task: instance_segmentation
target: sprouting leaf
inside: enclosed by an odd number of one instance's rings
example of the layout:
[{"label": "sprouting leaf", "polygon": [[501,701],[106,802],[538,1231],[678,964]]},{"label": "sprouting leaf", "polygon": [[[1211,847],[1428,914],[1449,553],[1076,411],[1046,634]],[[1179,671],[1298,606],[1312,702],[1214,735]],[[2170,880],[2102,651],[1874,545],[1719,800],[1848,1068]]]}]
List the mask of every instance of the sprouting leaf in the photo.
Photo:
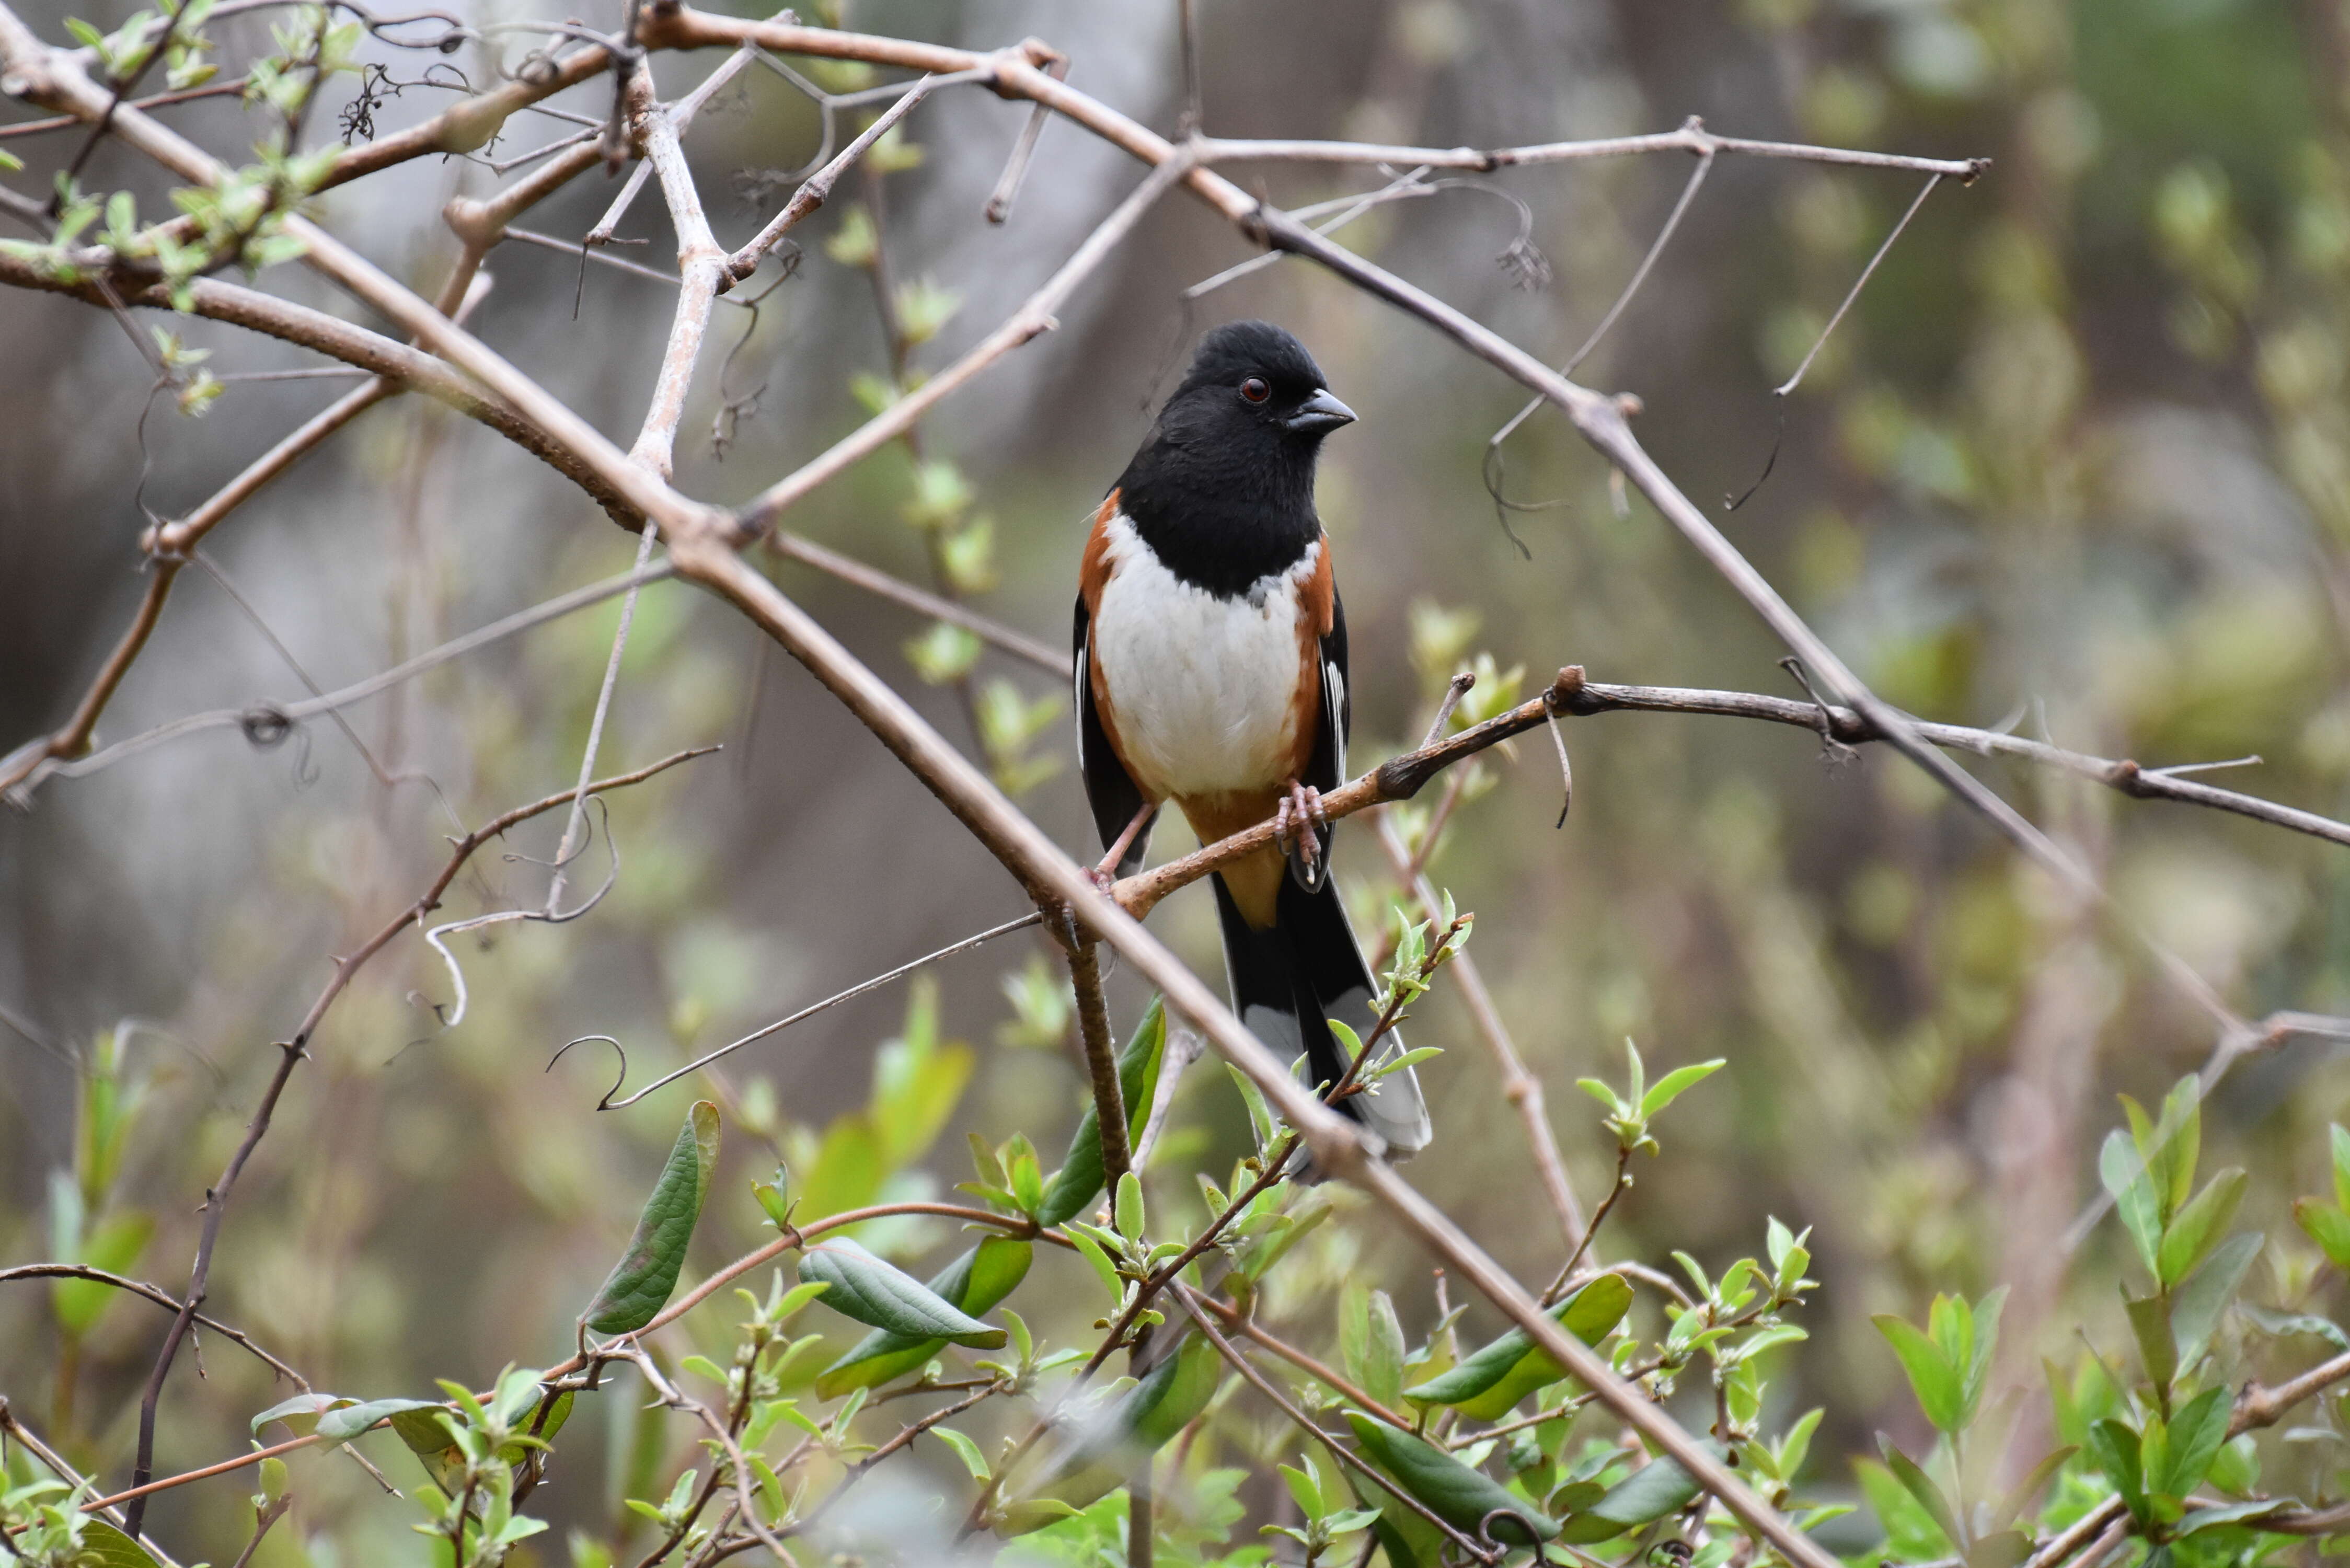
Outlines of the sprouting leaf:
[{"label": "sprouting leaf", "polygon": [[1121,1174],[1117,1187],[1113,1208],[1114,1224],[1118,1234],[1128,1242],[1137,1242],[1144,1237],[1146,1227],[1146,1212],[1144,1198],[1139,1176],[1130,1169]]},{"label": "sprouting leaf", "polygon": [[674,1288],[716,1164],[720,1141],[720,1116],[715,1104],[700,1100],[691,1106],[664,1168],[642,1212],[629,1248],[596,1295],[586,1314],[587,1327],[602,1334],[625,1334],[642,1328],[658,1314]]},{"label": "sprouting leaf", "polygon": [[[963,1314],[975,1318],[998,1305],[1024,1278],[1033,1258],[1033,1243],[1023,1238],[999,1235],[987,1237],[929,1282],[926,1288]],[[816,1391],[826,1400],[842,1396],[854,1388],[876,1386],[925,1364],[947,1341],[939,1337],[913,1337],[876,1329],[817,1377]]]},{"label": "sprouting leaf", "polygon": [[[1041,1224],[1058,1225],[1077,1214],[1102,1190],[1103,1178],[1097,1109],[1089,1105],[1081,1119],[1062,1166],[1046,1189],[1037,1218]],[[1155,1094],[1166,1041],[1164,1002],[1155,996],[1119,1056],[1118,1068],[1121,1098],[1128,1120],[1129,1147],[1145,1126]]]},{"label": "sprouting leaf", "polygon": [[1007,1333],[970,1317],[919,1282],[852,1241],[841,1238],[812,1248],[803,1255],[799,1270],[804,1280],[825,1282],[828,1287],[821,1303],[858,1322],[912,1338],[937,1338],[974,1348],[993,1349],[1006,1343]]},{"label": "sprouting leaf", "polygon": [[[1578,1545],[1602,1542],[1678,1511],[1697,1497],[1698,1482],[1676,1460],[1659,1457],[1608,1490],[1598,1501],[1565,1521],[1560,1539]],[[1720,1448],[1707,1444],[1719,1457]]]},{"label": "sprouting leaf", "polygon": [[1419,1438],[1358,1411],[1348,1410],[1346,1415],[1367,1459],[1409,1494],[1452,1527],[1474,1537],[1483,1529],[1494,1538],[1529,1546],[1559,1534],[1559,1524],[1482,1473]]},{"label": "sprouting leaf", "polygon": [[904,642],[902,652],[925,684],[944,685],[963,679],[975,666],[983,648],[978,637],[967,628],[943,621],[934,621],[923,633]]},{"label": "sprouting leaf", "polygon": [[976,1442],[964,1434],[944,1426],[931,1428],[932,1433],[950,1447],[962,1462],[973,1480],[983,1484],[991,1479],[992,1472],[987,1461]]},{"label": "sprouting leaf", "polygon": [[[1404,1397],[1416,1406],[1453,1405],[1467,1417],[1483,1420],[1498,1419],[1527,1395],[1566,1376],[1564,1369],[1521,1328],[1513,1328],[1469,1356],[1451,1371],[1410,1388]],[[1621,1321],[1632,1300],[1632,1287],[1617,1274],[1601,1274],[1550,1311],[1549,1316],[1586,1344],[1596,1345]]]},{"label": "sprouting leaf", "polygon": [[1124,1289],[1115,1264],[1097,1241],[1081,1231],[1072,1230],[1070,1238],[1076,1249],[1094,1271],[1107,1293],[1115,1301],[1122,1299]]},{"label": "sprouting leaf", "polygon": [[1688,1089],[1726,1065],[1726,1059],[1713,1059],[1707,1062],[1682,1066],[1669,1073],[1646,1093],[1639,1102],[1638,1114],[1643,1120],[1653,1118]]}]

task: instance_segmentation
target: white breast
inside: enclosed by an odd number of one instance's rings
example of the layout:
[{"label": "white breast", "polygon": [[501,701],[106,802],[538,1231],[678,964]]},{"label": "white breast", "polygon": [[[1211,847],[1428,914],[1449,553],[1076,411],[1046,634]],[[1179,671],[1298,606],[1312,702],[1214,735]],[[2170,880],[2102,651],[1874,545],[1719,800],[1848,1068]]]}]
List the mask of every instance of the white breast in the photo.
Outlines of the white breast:
[{"label": "white breast", "polygon": [[1110,571],[1090,628],[1090,657],[1107,690],[1127,762],[1140,787],[1154,799],[1265,788],[1288,783],[1297,734],[1296,691],[1300,668],[1300,595],[1319,563],[1318,541],[1288,570],[1263,578],[1242,596],[1226,600],[1179,579],[1142,544],[1127,518],[1118,514],[1107,524]]}]

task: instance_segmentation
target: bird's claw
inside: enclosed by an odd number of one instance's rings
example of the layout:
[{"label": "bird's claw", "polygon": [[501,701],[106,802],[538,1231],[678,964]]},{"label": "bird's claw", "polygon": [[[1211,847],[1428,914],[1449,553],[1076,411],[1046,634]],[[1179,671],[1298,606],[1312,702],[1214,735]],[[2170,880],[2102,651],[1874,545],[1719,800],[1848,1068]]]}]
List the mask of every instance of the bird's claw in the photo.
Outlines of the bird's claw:
[{"label": "bird's claw", "polygon": [[1274,842],[1285,853],[1300,857],[1309,868],[1318,857],[1321,846],[1316,831],[1327,827],[1329,820],[1317,788],[1294,782],[1277,805],[1274,825]]}]

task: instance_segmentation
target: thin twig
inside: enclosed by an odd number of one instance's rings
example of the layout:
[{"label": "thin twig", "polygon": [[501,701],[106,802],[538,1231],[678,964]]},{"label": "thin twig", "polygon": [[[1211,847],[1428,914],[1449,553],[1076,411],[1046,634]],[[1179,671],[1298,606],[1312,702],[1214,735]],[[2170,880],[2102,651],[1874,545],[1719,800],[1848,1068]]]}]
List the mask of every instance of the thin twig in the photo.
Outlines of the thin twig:
[{"label": "thin twig", "polygon": [[[0,1269],[0,1282],[37,1278],[78,1278],[101,1282],[142,1298],[177,1314],[183,1303],[158,1286],[88,1265],[74,1263],[43,1262]],[[297,1370],[257,1344],[247,1334],[200,1312],[194,1314],[194,1324],[241,1345],[279,1375],[294,1382],[303,1392],[308,1392],[311,1386]]]}]

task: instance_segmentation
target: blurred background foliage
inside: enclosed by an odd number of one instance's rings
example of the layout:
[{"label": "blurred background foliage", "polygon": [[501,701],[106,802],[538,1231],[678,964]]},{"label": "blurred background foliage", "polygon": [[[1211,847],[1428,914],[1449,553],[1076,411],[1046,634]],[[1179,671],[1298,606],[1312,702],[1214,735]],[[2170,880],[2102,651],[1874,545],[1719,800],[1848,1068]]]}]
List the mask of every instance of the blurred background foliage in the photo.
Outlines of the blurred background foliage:
[{"label": "blurred background foliage", "polygon": [[[1725,525],[1880,692],[1922,716],[1982,723],[2149,765],[2259,756],[2225,783],[2335,815],[2350,810],[2350,12],[2326,0],[1201,0],[1209,129],[1508,145],[1668,128],[1696,112],[1714,130],[1997,161],[1973,188],[1937,191],[1784,410],[1783,448],[1762,489]],[[760,1217],[743,1185],[783,1157],[806,1176],[806,1214],[965,1179],[962,1133],[1060,1147],[1085,1102],[1065,983],[1032,932],[821,1015],[636,1108],[598,1116],[606,1061],[551,1053],[590,1031],[626,1041],[636,1082],[864,976],[1020,912],[1015,888],[919,786],[804,675],[688,589],[662,584],[640,604],[603,753],[613,770],[723,741],[723,753],[611,798],[616,891],[589,918],[462,940],[471,1007],[444,1032],[448,972],[411,937],[373,965],[324,1029],[231,1213],[207,1308],[339,1389],[418,1393],[562,1355],[689,1103],[717,1098],[731,1147],[691,1267],[712,1269],[756,1241]],[[1613,1141],[1569,1086],[1634,1038],[1664,1064],[1726,1057],[1669,1156],[1639,1168],[1606,1250],[1637,1259],[1680,1246],[1711,1264],[1754,1251],[1768,1215],[1812,1229],[1812,1339],[1777,1374],[1791,1411],[1825,1404],[1812,1457],[1829,1490],[1880,1426],[1914,1443],[1924,1430],[1870,1315],[2010,1286],[1998,1377],[2036,1384],[2041,1352],[2123,1342],[2113,1282],[2130,1244],[2109,1222],[2067,1257],[2100,1141],[2126,1090],[2151,1104],[2211,1046],[2207,1023],[2095,912],[2056,893],[1897,759],[1832,761],[1798,732],[1721,720],[1615,715],[1567,726],[1578,784],[1571,817],[1539,743],[1496,755],[1453,819],[1431,870],[1477,921],[1476,953],[1534,1071],[1587,1205],[1605,1189]],[[178,1287],[198,1203],[332,955],[416,897],[448,834],[570,782],[618,615],[608,603],[434,672],[351,715],[394,786],[323,725],[270,748],[219,730],[68,782],[0,819],[0,1257],[77,1256]],[[1504,485],[1555,504],[1500,524],[1479,478],[1513,386],[1392,313],[1288,263],[1186,305],[1180,291],[1244,258],[1221,224],[1169,202],[1045,337],[920,433],[811,499],[788,525],[1058,642],[1084,519],[1204,325],[1259,314],[1292,326],[1361,414],[1326,450],[1325,517],[1337,544],[1356,660],[1358,764],[1415,740],[1455,669],[1479,661],[1484,701],[1570,661],[1598,679],[1791,692],[1778,649],[1558,420],[1539,416],[1507,444]],[[925,108],[806,232],[805,264],[746,323],[719,325],[681,441],[681,483],[722,501],[747,495],[987,330],[1131,183],[1135,174],[1066,127],[1052,128],[1010,224],[977,220],[1024,109],[948,94]],[[149,372],[104,315],[48,297],[0,297],[0,740],[58,722],[140,590],[140,502],[168,515],[194,503],[329,395],[304,382],[235,382],[289,351],[188,322],[227,388],[203,418],[141,416]],[[367,415],[207,547],[322,685],[335,686],[547,595],[623,568],[635,543],[520,453],[413,400]],[[1914,192],[1909,176],[1727,158],[1584,380],[1639,394],[1650,449],[1693,496],[1745,490],[1771,452],[1786,376]],[[2350,867],[2340,849],[2230,817],[2124,799],[2068,778],[1989,766],[1992,778],[2246,1013],[2350,1010]],[[1689,173],[1679,156],[1509,171],[1378,209],[1343,237],[1554,359],[1597,319]],[[1077,851],[1091,846],[1053,679],[787,564],[769,567]],[[633,428],[669,313],[659,285],[509,244],[476,324],[487,338],[613,430]],[[0,1385],[73,1455],[119,1475],[162,1315],[134,1301],[21,1286],[0,1302]],[[1409,1174],[1524,1278],[1548,1278],[1560,1257],[1490,1062],[1445,984],[1420,1008],[1410,1037],[1449,1054],[1423,1068],[1440,1140]],[[2324,1187],[2326,1125],[2350,1096],[2337,1053],[2297,1043],[2241,1064],[2210,1100],[2205,1143],[2252,1174],[2245,1216],[2273,1237],[2247,1296],[2302,1303],[2319,1255],[2283,1221],[2292,1196]],[[991,47],[1034,32],[1070,50],[1076,81],[1165,130],[1178,80],[1171,5],[847,0],[847,22]],[[301,694],[254,622],[198,574],[109,714],[101,740],[195,710]],[[815,148],[815,115],[762,72],[713,104],[688,143],[724,235],[747,234]],[[330,220],[381,263],[428,287],[454,247],[432,215],[485,172],[461,161],[403,170],[327,201]],[[574,1429],[567,1474],[537,1500],[558,1531],[601,1529],[666,1473],[658,1429],[607,1399],[605,1457]],[[407,1550],[405,1511],[380,1506],[363,1475],[316,1465],[296,1530],[276,1532],[261,1563],[323,1564]],[[212,1343],[200,1385],[184,1359],[166,1401],[162,1465],[205,1461],[274,1397],[265,1376]],[[1409,1333],[1435,1317],[1423,1258],[1336,1194],[1302,1278],[1377,1277]],[[1152,1201],[1197,1202],[1185,1171],[1228,1169],[1246,1118],[1227,1078],[1191,1072],[1170,1113]],[[448,919],[542,897],[553,817],[486,856],[452,889]],[[166,1494],[151,1517],[164,1536],[231,1555],[245,1506],[235,1487]],[[1337,838],[1365,928],[1390,925],[1386,866],[1366,824]],[[1288,205],[1367,187],[1338,171],[1267,167],[1246,177]],[[920,1273],[954,1241],[943,1225],[906,1222],[863,1238]],[[1213,973],[1214,923],[1195,888],[1153,917]],[[597,179],[535,215],[558,235],[584,232],[610,199]],[[91,182],[161,205],[127,154],[100,153]],[[671,239],[656,200],[629,216],[660,266]],[[1496,264],[1528,210],[1543,269]],[[231,135],[234,110],[173,110],[199,136]],[[442,96],[412,87],[380,111],[390,125]],[[13,142],[44,180],[60,139]],[[666,91],[712,60],[655,62]],[[1143,998],[1112,981],[1122,1033]]]}]

